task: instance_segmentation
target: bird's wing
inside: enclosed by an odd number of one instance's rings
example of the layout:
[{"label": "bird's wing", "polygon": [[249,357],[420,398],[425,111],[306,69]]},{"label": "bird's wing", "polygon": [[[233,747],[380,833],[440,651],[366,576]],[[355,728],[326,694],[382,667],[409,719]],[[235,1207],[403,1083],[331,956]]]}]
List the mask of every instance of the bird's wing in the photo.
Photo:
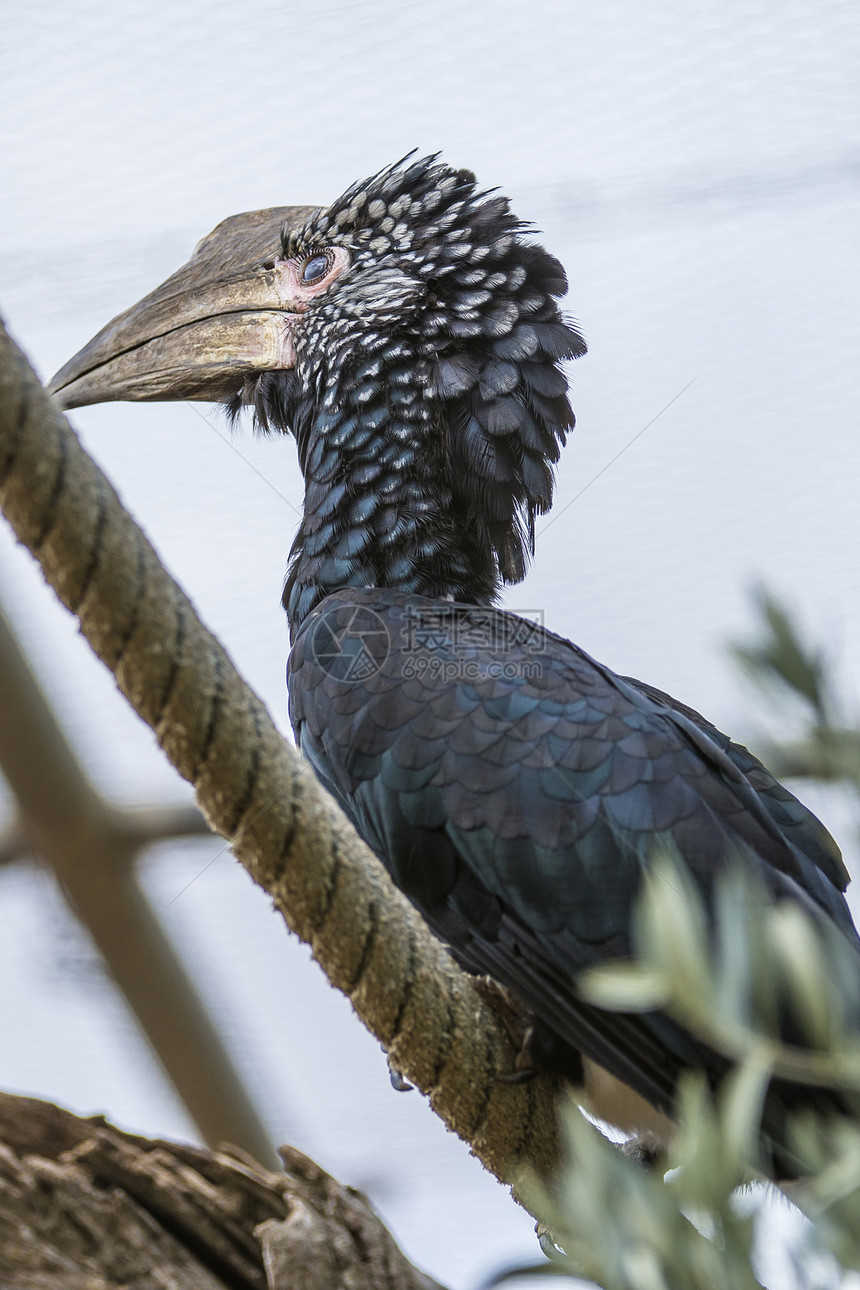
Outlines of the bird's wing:
[{"label": "bird's wing", "polygon": [[826,876],[839,892],[845,892],[850,879],[838,846],[826,828],[794,795],[790,793],[748,749],[734,742],[698,712],[647,683],[625,677],[624,680],[658,705],[693,723],[703,731],[707,738],[727,755],[757,793],[761,802],[777,826]]},{"label": "bird's wing", "polygon": [[584,967],[630,954],[634,906],[655,842],[669,841],[706,895],[732,855],[747,858],[774,896],[785,895],[829,914],[848,935],[857,938],[841,892],[845,882],[838,851],[822,826],[747,753],[693,713],[662,695],[604,669],[572,644],[510,614],[368,588],[333,594],[311,615],[297,639],[290,661],[291,716],[302,749],[400,885],[471,970],[487,972],[511,988],[561,1040],[604,1066],[660,1107],[670,1108],[678,1071],[685,1065],[712,1065],[714,1058],[665,1016],[598,1013],[579,998],[574,979]]}]

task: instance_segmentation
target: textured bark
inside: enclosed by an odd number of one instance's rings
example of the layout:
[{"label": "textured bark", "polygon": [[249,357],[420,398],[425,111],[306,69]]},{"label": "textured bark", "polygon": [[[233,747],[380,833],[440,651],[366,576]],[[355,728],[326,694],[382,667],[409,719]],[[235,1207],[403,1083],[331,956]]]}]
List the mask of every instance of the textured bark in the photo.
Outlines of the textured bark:
[{"label": "textured bark", "polygon": [[120,690],[152,729],[177,771],[194,785],[200,807],[213,827],[231,841],[236,856],[271,897],[292,930],[309,944],[330,981],[349,997],[358,1015],[388,1050],[392,1066],[429,1097],[434,1109],[500,1180],[513,1183],[525,1168],[548,1180],[557,1162],[558,1141],[554,1083],[543,1075],[526,1084],[505,1083],[497,1077],[514,1069],[515,1046],[501,1011],[461,972],[316,780],[310,768],[278,732],[264,706],[243,681],[221,645],[202,625],[188,599],[162,566],[154,550],[63,417],[51,403],[19,350],[0,326],[0,503],[19,540],[33,553],[60,600],[78,618],[82,634],[114,675]]},{"label": "textured bark", "polygon": [[51,1104],[0,1093],[0,1284],[4,1290],[109,1290],[313,1290],[440,1290],[438,1284],[410,1265],[361,1193],[344,1187],[295,1149],[281,1148],[286,1172],[271,1172],[246,1155],[225,1148],[218,1152],[129,1135],[99,1119],[81,1119]]}]

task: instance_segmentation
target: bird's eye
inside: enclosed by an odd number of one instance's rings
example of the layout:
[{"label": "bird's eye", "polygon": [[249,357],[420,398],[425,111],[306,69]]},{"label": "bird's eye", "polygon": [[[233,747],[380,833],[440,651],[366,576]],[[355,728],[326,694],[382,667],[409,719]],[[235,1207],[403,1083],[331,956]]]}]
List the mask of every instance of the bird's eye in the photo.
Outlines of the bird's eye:
[{"label": "bird's eye", "polygon": [[331,266],[331,257],[325,253],[316,253],[306,259],[302,267],[301,278],[302,282],[309,285],[318,282],[327,275]]}]

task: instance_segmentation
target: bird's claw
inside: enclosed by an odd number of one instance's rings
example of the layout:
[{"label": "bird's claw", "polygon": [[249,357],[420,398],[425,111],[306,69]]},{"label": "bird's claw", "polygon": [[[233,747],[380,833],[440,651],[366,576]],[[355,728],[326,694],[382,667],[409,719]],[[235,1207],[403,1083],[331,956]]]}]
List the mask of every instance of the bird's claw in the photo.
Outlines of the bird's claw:
[{"label": "bird's claw", "polygon": [[536,1222],[535,1228],[540,1248],[545,1257],[554,1262],[563,1262],[567,1260],[567,1253],[558,1243],[551,1229],[541,1222]]},{"label": "bird's claw", "polygon": [[389,1065],[389,1075],[391,1084],[395,1091],[403,1093],[404,1092],[412,1091],[413,1087],[402,1075],[402,1074]]},{"label": "bird's claw", "polygon": [[523,1064],[520,1068],[519,1064],[524,1055],[522,1051],[517,1056],[514,1070],[496,1073],[497,1082],[514,1086],[529,1083],[540,1073],[537,1066]]}]

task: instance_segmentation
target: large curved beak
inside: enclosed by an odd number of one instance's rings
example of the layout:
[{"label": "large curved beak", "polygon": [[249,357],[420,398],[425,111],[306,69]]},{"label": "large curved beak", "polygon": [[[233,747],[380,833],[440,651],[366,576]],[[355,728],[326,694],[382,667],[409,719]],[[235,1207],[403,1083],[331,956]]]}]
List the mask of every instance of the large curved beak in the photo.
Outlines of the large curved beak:
[{"label": "large curved beak", "polygon": [[47,389],[65,409],[114,400],[148,401],[195,400],[218,402],[236,392],[249,372],[289,367],[294,364],[293,328],[298,316],[288,294],[286,277],[278,263],[283,225],[299,226],[315,211],[316,207],[276,207],[229,217],[199,243],[188,263],[135,305],[111,321],[53,377]]}]

